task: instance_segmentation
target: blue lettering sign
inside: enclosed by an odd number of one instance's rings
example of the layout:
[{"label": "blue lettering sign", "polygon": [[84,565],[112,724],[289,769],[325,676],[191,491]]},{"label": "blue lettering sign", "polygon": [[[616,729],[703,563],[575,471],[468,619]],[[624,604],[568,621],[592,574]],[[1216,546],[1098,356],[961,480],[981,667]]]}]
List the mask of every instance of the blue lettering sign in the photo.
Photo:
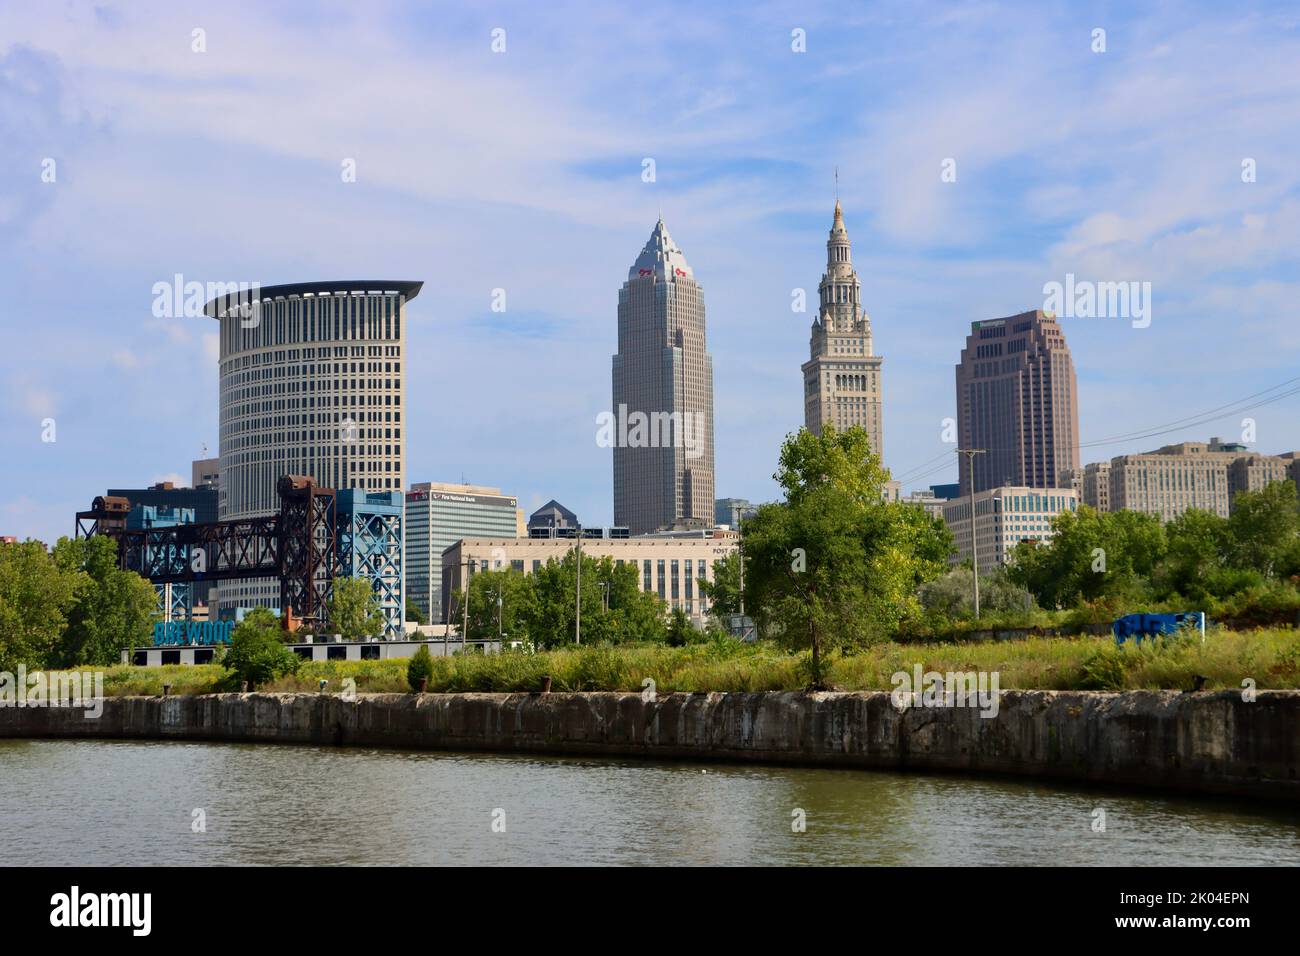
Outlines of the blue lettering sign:
[{"label": "blue lettering sign", "polygon": [[234,623],[229,621],[205,622],[183,621],[155,622],[153,638],[155,646],[210,645],[231,643]]}]

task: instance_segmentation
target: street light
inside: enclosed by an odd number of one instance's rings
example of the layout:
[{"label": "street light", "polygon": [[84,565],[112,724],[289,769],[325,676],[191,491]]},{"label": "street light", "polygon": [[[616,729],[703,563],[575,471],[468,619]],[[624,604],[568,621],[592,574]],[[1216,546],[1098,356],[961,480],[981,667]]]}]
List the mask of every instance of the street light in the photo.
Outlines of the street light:
[{"label": "street light", "polygon": [[979,579],[975,505],[975,478],[973,468],[974,455],[985,453],[986,449],[964,449],[958,448],[956,453],[966,455],[968,463],[969,497],[973,582],[974,619],[978,621],[980,612]]}]

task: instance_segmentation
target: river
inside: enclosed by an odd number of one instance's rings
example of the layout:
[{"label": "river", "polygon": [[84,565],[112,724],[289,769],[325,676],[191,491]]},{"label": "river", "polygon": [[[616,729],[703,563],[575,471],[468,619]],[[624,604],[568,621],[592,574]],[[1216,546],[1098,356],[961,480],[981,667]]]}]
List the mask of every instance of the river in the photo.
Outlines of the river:
[{"label": "river", "polygon": [[680,864],[1059,865],[1300,864],[1300,811],[1279,806],[1072,787],[1036,781],[789,767],[209,743],[42,740],[0,740],[0,831],[31,854],[30,862],[51,865],[416,864]]}]

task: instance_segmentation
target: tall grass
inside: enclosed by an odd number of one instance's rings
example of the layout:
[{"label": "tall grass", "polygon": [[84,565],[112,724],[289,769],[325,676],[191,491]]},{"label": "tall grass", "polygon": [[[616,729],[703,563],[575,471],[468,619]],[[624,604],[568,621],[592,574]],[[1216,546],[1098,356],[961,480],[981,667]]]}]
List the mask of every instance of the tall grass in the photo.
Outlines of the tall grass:
[{"label": "tall grass", "polygon": [[[1204,689],[1241,688],[1248,678],[1259,688],[1300,688],[1300,632],[1288,628],[1245,632],[1211,630],[1202,645],[1198,634],[1117,648],[1110,637],[1046,638],[984,643],[882,644],[851,653],[830,656],[830,683],[843,690],[889,690],[894,673],[920,666],[926,671],[997,671],[1002,689],[1191,689],[1197,676],[1204,677]],[[806,685],[805,653],[792,654],[767,644],[710,643],[678,648],[656,645],[575,648],[539,654],[512,653],[434,658],[429,692],[537,692],[548,675],[555,691],[641,691],[649,678],[658,692],[764,691],[798,689]],[[354,678],[358,692],[407,693],[406,660],[402,660],[305,662],[298,672],[259,689],[278,692],[315,691],[323,678],[328,692],[340,692],[345,678]],[[218,665],[172,666],[151,668],[124,666],[105,669],[105,692],[110,695],[158,695],[168,683],[175,695],[235,690],[229,677]]]}]

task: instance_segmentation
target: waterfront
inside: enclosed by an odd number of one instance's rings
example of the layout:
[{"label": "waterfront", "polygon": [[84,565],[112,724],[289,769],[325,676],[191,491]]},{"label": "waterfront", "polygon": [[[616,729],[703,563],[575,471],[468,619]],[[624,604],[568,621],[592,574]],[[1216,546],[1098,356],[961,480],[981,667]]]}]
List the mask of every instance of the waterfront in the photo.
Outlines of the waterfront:
[{"label": "waterfront", "polygon": [[[30,863],[55,865],[412,864],[602,864],[1145,865],[1300,865],[1300,812],[1287,806],[1195,799],[1072,787],[1036,781],[790,767],[213,743],[59,740],[0,740],[0,827],[32,852]],[[796,809],[806,813],[806,833],[791,832]],[[195,810],[202,810],[205,832],[194,832]],[[1105,832],[1094,832],[1098,809],[1105,812]]]}]

